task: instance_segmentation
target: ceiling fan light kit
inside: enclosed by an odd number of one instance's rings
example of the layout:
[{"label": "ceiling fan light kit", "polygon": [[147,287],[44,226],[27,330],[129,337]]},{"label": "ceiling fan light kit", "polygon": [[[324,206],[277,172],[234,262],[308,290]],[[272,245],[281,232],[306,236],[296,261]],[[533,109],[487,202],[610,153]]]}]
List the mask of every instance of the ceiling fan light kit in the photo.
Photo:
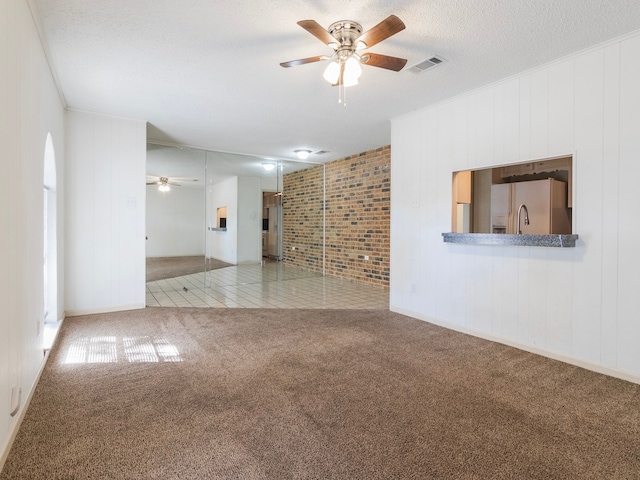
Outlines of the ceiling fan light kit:
[{"label": "ceiling fan light kit", "polygon": [[[170,182],[168,177],[160,176],[157,181],[154,181],[146,183],[147,186],[153,186],[157,185],[160,192],[168,192],[171,190],[171,186],[181,186],[181,185],[172,181]],[[182,179],[182,181],[193,182],[197,182],[199,179]]]},{"label": "ceiling fan light kit", "polygon": [[336,61],[332,61],[327,67],[324,72],[323,76],[329,83],[333,84],[337,83],[339,77],[340,69],[340,64]]},{"label": "ceiling fan light kit", "polygon": [[298,22],[299,25],[335,51],[332,56],[323,55],[285,62],[279,64],[286,68],[320,61],[331,60],[324,72],[323,77],[334,86],[339,86],[339,95],[338,102],[346,106],[345,95],[345,88],[356,85],[362,73],[361,64],[373,66],[399,72],[405,65],[407,60],[402,58],[394,57],[368,52],[360,54],[358,50],[369,48],[406,28],[404,24],[396,15],[391,15],[384,20],[364,33],[362,27],[359,23],[349,20],[344,20],[332,23],[326,30],[314,20],[303,20]]},{"label": "ceiling fan light kit", "polygon": [[348,87],[356,85],[362,73],[362,69],[359,62],[356,58],[357,54],[351,55],[346,60],[338,59],[330,63],[326,69],[323,76],[327,81],[333,85],[337,85],[340,80],[340,76],[342,73],[342,84],[344,87]]},{"label": "ceiling fan light kit", "polygon": [[169,181],[167,177],[160,177],[159,182],[157,182],[159,191],[164,193],[170,191],[170,186]]}]

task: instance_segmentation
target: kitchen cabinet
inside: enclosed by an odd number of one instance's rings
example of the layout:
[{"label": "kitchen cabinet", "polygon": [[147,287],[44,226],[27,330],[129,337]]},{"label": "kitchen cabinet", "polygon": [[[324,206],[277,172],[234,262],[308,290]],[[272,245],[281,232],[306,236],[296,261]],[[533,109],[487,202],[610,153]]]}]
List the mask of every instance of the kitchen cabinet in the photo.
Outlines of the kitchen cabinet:
[{"label": "kitchen cabinet", "polygon": [[[492,233],[499,233],[516,234],[520,231],[524,234],[571,234],[571,216],[570,211],[567,207],[567,183],[550,178],[542,180],[526,181],[491,185],[491,215]],[[520,225],[518,228],[518,211],[521,205]],[[528,217],[529,225],[525,224],[525,217]]]},{"label": "kitchen cabinet", "polygon": [[462,172],[457,172],[454,177],[454,196],[456,203],[463,204],[472,204],[472,171],[464,171]]},{"label": "kitchen cabinet", "polygon": [[[554,174],[560,172],[565,174],[567,183],[567,207],[572,208],[572,157],[562,157],[553,159],[541,160],[532,162],[509,165],[498,168],[493,168],[494,172],[496,183],[501,183],[507,179],[512,179],[506,181],[514,182],[517,177],[545,174],[549,174],[549,178],[555,178],[561,180]],[[519,178],[521,182],[525,178]]]},{"label": "kitchen cabinet", "polygon": [[452,187],[453,191],[452,202],[452,207],[453,211],[452,218],[452,231],[460,233],[470,233],[471,223],[472,183],[473,179],[471,170],[462,172],[454,172],[452,180]]}]

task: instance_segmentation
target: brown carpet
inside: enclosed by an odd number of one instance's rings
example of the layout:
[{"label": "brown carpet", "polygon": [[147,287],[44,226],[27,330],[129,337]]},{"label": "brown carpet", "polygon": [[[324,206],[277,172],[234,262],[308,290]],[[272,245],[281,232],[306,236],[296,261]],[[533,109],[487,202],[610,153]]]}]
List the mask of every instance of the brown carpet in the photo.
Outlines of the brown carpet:
[{"label": "brown carpet", "polygon": [[48,362],[0,479],[291,479],[631,479],[640,477],[640,386],[385,311],[203,309],[149,308],[139,311],[67,318]]},{"label": "brown carpet", "polygon": [[[204,256],[187,256],[183,257],[155,257],[146,259],[146,281],[149,282],[186,275],[203,272],[205,268],[205,261]],[[216,259],[210,259],[206,269],[212,270],[233,265]]]}]

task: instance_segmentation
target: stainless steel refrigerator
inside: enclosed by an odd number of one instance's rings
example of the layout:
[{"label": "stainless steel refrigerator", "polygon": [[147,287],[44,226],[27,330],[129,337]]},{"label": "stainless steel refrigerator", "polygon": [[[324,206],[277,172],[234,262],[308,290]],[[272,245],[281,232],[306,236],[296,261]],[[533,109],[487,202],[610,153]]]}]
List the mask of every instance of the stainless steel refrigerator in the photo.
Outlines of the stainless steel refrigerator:
[{"label": "stainless steel refrigerator", "polygon": [[[567,183],[550,178],[548,179],[491,185],[491,212],[492,232],[514,234],[520,232],[524,234],[571,234],[571,215],[570,210],[567,206]],[[518,219],[518,210],[520,210],[520,226],[517,225]],[[529,223],[525,224],[526,217]]]}]

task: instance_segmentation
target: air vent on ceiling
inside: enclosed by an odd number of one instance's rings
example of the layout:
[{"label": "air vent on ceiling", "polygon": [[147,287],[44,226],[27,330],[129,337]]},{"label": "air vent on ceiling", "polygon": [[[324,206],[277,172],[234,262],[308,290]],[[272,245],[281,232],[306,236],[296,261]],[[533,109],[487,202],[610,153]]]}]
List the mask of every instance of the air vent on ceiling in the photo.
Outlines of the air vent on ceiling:
[{"label": "air vent on ceiling", "polygon": [[408,70],[415,74],[419,74],[430,68],[434,67],[440,64],[445,62],[446,60],[438,56],[434,56],[430,58],[416,64],[409,68]]}]

